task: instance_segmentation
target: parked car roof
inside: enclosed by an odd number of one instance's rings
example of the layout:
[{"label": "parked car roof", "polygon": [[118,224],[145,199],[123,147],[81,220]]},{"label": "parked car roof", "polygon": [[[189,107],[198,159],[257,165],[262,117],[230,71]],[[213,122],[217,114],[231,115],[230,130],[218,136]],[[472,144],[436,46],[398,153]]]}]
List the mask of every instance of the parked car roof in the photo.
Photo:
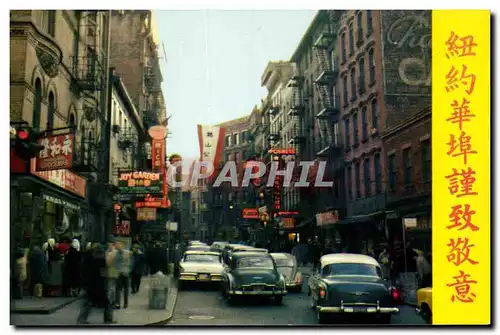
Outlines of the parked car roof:
[{"label": "parked car roof", "polygon": [[209,255],[220,256],[220,253],[212,251],[207,251],[193,250],[189,250],[185,252],[185,255],[194,255],[198,254],[205,255]]},{"label": "parked car roof", "polygon": [[378,262],[373,258],[369,256],[360,254],[355,254],[340,253],[336,254],[330,254],[322,256],[320,261],[322,267],[329,264],[344,263],[353,263],[370,264],[376,266],[380,266]]},{"label": "parked car roof", "polygon": [[187,251],[193,250],[200,251],[210,251],[211,249],[211,247],[204,245],[192,245],[187,248]]},{"label": "parked car roof", "polygon": [[260,252],[244,251],[240,251],[232,254],[231,257],[236,258],[254,256],[259,256],[268,255],[270,254]]},{"label": "parked car roof", "polygon": [[278,259],[288,259],[295,258],[295,256],[291,254],[287,253],[272,253],[270,254],[273,258]]},{"label": "parked car roof", "polygon": [[247,252],[253,252],[264,253],[262,252],[268,253],[268,250],[263,248],[258,248],[251,247],[247,248],[242,248],[244,249],[241,251]]}]

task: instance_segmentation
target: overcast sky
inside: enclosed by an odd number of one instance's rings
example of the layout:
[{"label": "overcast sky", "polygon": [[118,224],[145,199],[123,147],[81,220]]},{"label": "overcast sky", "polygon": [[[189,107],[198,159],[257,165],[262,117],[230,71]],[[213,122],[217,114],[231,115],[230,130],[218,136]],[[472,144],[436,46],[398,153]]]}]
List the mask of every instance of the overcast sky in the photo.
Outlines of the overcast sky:
[{"label": "overcast sky", "polygon": [[199,154],[197,124],[213,124],[240,117],[249,114],[254,106],[259,104],[266,91],[260,84],[261,76],[269,61],[289,60],[300,40],[315,14],[316,10],[255,10],[249,11],[195,10],[189,11],[157,10],[155,14],[160,40],[164,43],[167,59],[160,60],[164,79],[163,89],[166,100],[168,114],[172,116],[169,122],[169,128],[172,134],[167,141],[167,154],[178,153],[187,158],[197,158]]}]

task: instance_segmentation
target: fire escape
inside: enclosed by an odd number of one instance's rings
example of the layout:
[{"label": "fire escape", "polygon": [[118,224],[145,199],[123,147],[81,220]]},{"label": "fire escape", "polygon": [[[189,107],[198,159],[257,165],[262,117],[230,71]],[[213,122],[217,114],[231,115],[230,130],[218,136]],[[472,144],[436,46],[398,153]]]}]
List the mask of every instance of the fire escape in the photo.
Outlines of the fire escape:
[{"label": "fire escape", "polygon": [[139,144],[139,140],[138,136],[132,127],[128,127],[120,130],[118,134],[118,139],[117,143],[119,148],[121,152],[121,157],[118,162],[112,162],[112,174],[114,178],[117,178],[120,172],[132,171],[138,169],[138,164],[142,155],[141,149]]},{"label": "fire escape", "polygon": [[299,76],[294,76],[288,83],[287,87],[291,89],[290,107],[287,114],[289,121],[291,125],[290,132],[289,146],[295,149],[299,158],[300,156],[301,146],[305,140],[303,132],[301,123],[304,110],[304,105],[302,101],[301,92],[300,88],[303,81],[303,77]]},{"label": "fire escape", "polygon": [[334,84],[339,70],[333,64],[329,51],[335,40],[335,35],[330,29],[324,30],[313,45],[318,61],[318,69],[317,76],[314,83],[318,94],[321,107],[320,111],[316,116],[319,129],[319,138],[316,142],[316,152],[318,157],[326,156],[329,152],[331,143],[335,141],[333,137],[333,131],[330,121],[332,117],[340,112],[338,105],[338,100],[332,90],[332,84]]},{"label": "fire escape", "polygon": [[101,43],[101,34],[98,20],[100,15],[97,10],[90,11],[78,11],[77,16],[79,22],[78,33],[77,54],[71,58],[72,89],[83,97],[82,111],[75,137],[75,149],[72,169],[79,173],[89,173],[99,180],[102,176],[96,172],[105,172],[100,167],[105,166],[107,157],[106,153],[109,148],[106,136],[100,136],[106,133],[107,120],[104,114],[105,106],[100,106],[100,96],[104,90],[105,74],[101,60],[105,58],[100,49]]},{"label": "fire escape", "polygon": [[160,118],[162,103],[160,95],[161,93],[161,81],[159,78],[159,67],[149,65],[144,68],[144,82],[146,91],[145,98],[145,109],[143,113],[143,121],[146,128],[147,129],[158,124],[161,121]]}]

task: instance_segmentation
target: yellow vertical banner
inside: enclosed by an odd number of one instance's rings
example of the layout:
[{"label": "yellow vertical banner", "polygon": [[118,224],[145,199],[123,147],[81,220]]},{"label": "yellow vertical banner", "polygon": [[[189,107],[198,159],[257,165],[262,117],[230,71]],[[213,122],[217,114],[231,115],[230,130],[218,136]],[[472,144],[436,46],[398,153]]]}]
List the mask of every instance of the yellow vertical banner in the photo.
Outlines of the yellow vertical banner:
[{"label": "yellow vertical banner", "polygon": [[432,299],[433,325],[486,325],[491,323],[491,302],[490,195],[490,12],[486,10],[437,10],[432,12],[432,138],[433,184],[432,188],[433,256],[433,289]]}]

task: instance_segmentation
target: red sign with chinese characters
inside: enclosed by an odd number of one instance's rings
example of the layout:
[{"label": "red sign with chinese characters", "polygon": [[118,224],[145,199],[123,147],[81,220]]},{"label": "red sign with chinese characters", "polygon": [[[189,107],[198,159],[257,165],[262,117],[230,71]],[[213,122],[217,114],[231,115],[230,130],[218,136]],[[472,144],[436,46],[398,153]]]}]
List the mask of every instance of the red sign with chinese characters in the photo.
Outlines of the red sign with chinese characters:
[{"label": "red sign with chinese characters", "polygon": [[38,140],[38,144],[43,145],[44,149],[41,150],[36,158],[36,171],[46,171],[68,169],[72,167],[74,143],[74,134],[62,134],[60,135],[55,135],[42,138]]},{"label": "red sign with chinese characters", "polygon": [[283,228],[291,229],[295,228],[296,224],[296,222],[294,218],[282,218],[281,220],[283,223]]},{"label": "red sign with chinese characters", "polygon": [[161,170],[163,167],[165,158],[164,157],[165,148],[164,147],[164,140],[157,140],[153,139],[152,142],[152,166],[153,170]]},{"label": "red sign with chinese characters", "polygon": [[63,170],[41,171],[35,171],[36,159],[31,159],[30,164],[30,170],[31,174],[35,175],[47,181],[79,196],[85,199],[86,193],[86,179],[68,170]]},{"label": "red sign with chinese characters", "polygon": [[256,208],[246,208],[242,210],[242,217],[245,219],[258,219],[260,218],[258,209]]},{"label": "red sign with chinese characters", "polygon": [[291,211],[280,211],[276,212],[276,215],[279,216],[292,216],[299,215],[299,211],[293,210],[289,210]]}]

